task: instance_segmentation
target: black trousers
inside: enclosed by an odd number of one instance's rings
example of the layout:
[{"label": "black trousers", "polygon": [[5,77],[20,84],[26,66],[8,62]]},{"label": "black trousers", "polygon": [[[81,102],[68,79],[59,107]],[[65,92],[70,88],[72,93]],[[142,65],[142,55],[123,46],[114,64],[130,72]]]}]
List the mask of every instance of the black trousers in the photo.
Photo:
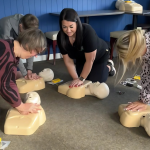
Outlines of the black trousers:
[{"label": "black trousers", "polygon": [[[94,61],[91,71],[86,79],[87,80],[91,80],[89,81],[95,82],[99,81],[100,83],[105,82],[106,82],[107,78],[108,78],[109,70],[107,66],[107,62],[109,57],[109,51],[106,51],[104,58],[105,58],[104,60],[103,58],[98,60]],[[79,77],[83,69],[83,67],[85,63],[85,62],[78,60],[76,60],[76,70]]]}]

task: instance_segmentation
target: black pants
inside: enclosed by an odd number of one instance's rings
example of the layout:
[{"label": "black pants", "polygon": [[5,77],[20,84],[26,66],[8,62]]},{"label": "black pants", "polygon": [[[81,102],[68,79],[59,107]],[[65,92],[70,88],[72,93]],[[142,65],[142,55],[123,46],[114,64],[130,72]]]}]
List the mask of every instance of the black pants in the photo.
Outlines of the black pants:
[{"label": "black pants", "polygon": [[[104,61],[100,60],[102,59],[94,61],[91,71],[86,79],[87,80],[91,80],[89,81],[95,82],[99,81],[100,83],[105,82],[106,82],[107,78],[108,78],[109,70],[107,66],[107,62],[109,57],[109,50],[107,53],[107,50],[104,57],[106,58],[102,60]],[[84,62],[77,60],[76,61],[76,68],[78,76],[80,76],[81,73],[83,69],[83,67],[85,63],[86,62]]]}]

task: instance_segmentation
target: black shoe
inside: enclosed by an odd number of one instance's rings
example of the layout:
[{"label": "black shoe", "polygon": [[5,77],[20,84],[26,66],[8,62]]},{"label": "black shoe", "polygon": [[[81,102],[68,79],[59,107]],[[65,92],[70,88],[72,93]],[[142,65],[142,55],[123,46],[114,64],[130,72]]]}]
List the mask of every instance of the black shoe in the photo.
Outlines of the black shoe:
[{"label": "black shoe", "polygon": [[116,69],[114,68],[114,64],[112,60],[109,59],[107,63],[108,67],[109,65],[111,69],[109,72],[109,76],[115,76],[116,72]]}]

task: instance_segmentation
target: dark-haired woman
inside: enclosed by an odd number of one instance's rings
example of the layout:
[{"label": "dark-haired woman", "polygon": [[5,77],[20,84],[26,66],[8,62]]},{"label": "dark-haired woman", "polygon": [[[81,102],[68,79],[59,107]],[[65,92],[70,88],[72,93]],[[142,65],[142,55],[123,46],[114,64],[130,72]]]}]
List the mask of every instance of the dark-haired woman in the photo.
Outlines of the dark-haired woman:
[{"label": "dark-haired woman", "polygon": [[[69,73],[73,79],[72,84],[71,82],[70,87],[80,86],[84,81],[85,79],[90,80],[93,82],[105,82],[107,79],[108,75],[113,76],[114,76],[116,72],[114,66],[113,62],[110,60],[108,61],[109,56],[109,52],[107,43],[103,40],[99,38],[94,30],[90,25],[86,24],[82,24],[76,11],[72,9],[67,8],[62,10],[60,16],[59,20],[60,30],[57,37],[57,40],[60,51],[63,56],[64,61]],[[74,58],[76,61],[76,67],[73,60]]]},{"label": "dark-haired woman", "polygon": [[40,29],[32,29],[32,28],[24,31],[20,33],[17,40],[4,40],[0,39],[0,94],[10,105],[18,110],[21,114],[36,113],[40,110],[40,108],[38,104],[25,103],[25,104],[22,102],[19,93],[16,83],[16,79],[18,74],[17,70],[17,66],[20,58],[25,59],[35,56],[41,52],[46,48],[46,41],[45,36]]}]

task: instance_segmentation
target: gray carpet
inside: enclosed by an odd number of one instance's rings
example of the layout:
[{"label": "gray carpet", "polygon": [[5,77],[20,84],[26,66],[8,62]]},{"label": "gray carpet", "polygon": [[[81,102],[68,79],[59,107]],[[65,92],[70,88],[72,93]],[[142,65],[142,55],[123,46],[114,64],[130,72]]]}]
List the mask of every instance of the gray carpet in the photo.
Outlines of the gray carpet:
[{"label": "gray carpet", "polygon": [[[33,135],[27,136],[19,136],[5,135],[3,130],[6,113],[10,107],[0,96],[0,137],[5,141],[11,141],[11,143],[7,149],[10,150],[150,150],[150,138],[145,131],[143,127],[133,128],[127,128],[122,126],[119,121],[119,117],[117,113],[118,106],[129,101],[134,101],[138,99],[139,90],[135,88],[129,87],[125,87],[121,85],[114,86],[115,77],[109,77],[107,83],[110,88],[110,94],[105,100],[100,100],[94,97],[88,96],[77,100],[69,98],[57,92],[57,85],[49,85],[47,84],[45,89],[38,92],[41,98],[42,102],[42,106],[45,110],[47,119],[44,125],[41,126]],[[52,61],[46,62],[34,62],[34,71],[38,73],[40,71],[44,68],[51,68],[55,74],[55,78],[60,78],[65,81],[72,80],[68,73],[65,67],[62,59],[56,61],[56,66],[52,65]],[[133,71],[126,73],[126,77],[132,77]],[[119,95],[116,91],[123,91],[126,93],[123,95]],[[24,97],[23,93],[20,97]]]}]

